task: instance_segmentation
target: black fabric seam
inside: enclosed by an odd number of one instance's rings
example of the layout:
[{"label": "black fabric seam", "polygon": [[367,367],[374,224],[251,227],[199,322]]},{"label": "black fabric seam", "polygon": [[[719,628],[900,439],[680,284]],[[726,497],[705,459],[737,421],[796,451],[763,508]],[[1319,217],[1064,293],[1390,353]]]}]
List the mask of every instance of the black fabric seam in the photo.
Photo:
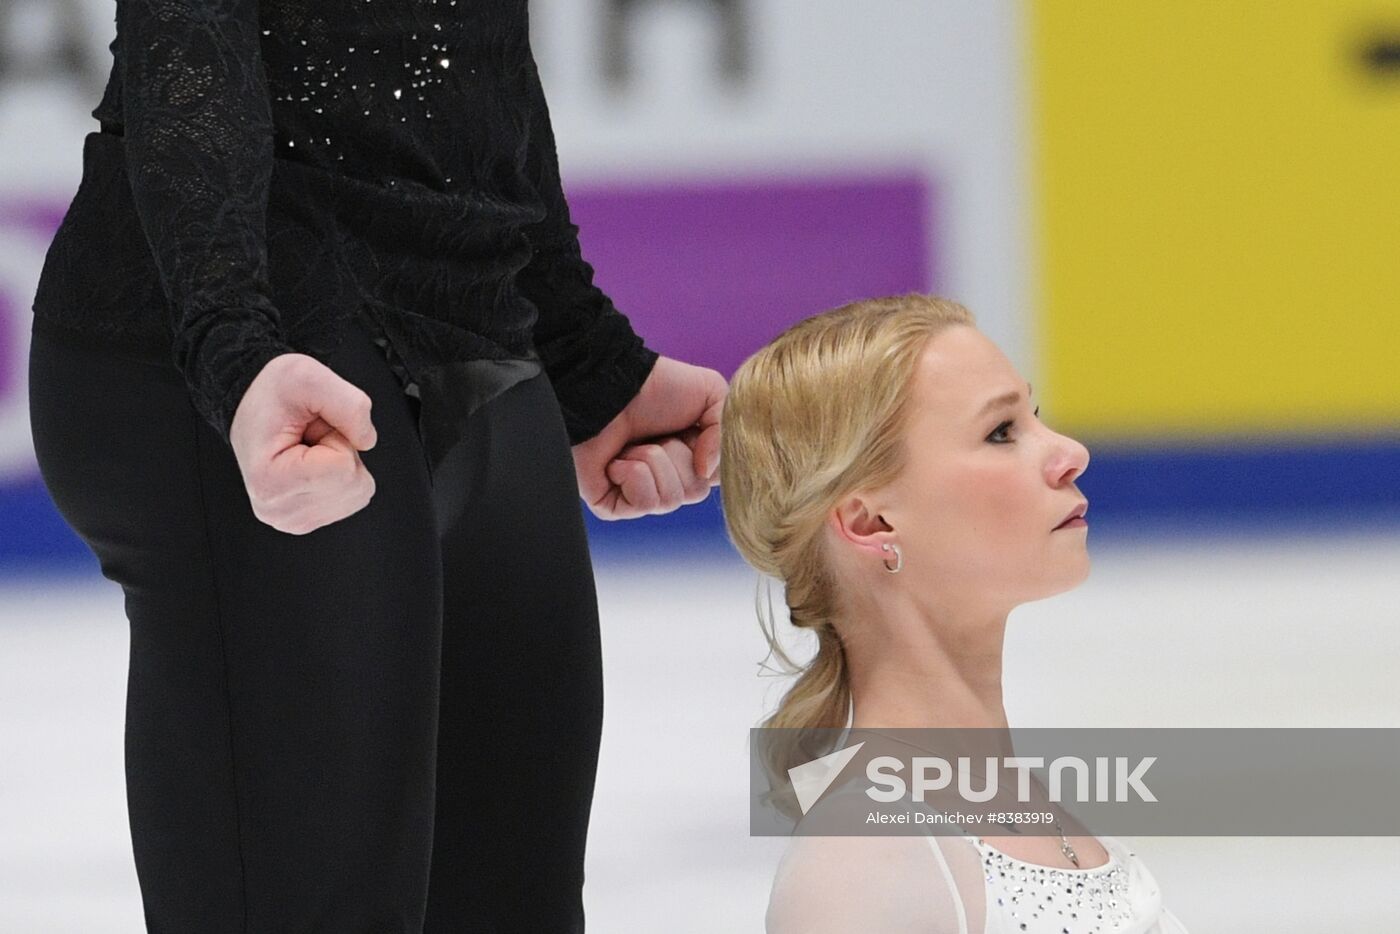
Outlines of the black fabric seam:
[{"label": "black fabric seam", "polygon": [[239,859],[242,920],[241,928],[244,934],[248,934],[249,919],[242,805],[235,750],[234,735],[233,699],[230,684],[228,654],[218,577],[215,571],[216,563],[209,526],[209,509],[205,493],[204,452],[200,439],[200,424],[196,414],[192,426],[196,458],[196,470],[209,575],[214,595],[216,625],[223,668],[224,694],[228,732],[228,747],[230,767],[230,777],[234,801],[236,844]]}]

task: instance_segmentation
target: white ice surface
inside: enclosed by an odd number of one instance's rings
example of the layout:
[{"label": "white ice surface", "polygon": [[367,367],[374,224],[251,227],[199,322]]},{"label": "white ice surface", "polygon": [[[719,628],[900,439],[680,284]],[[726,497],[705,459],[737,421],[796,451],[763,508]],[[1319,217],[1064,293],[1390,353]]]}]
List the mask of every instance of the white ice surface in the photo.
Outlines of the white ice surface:
[{"label": "white ice surface", "polygon": [[[1399,726],[1400,694],[1397,689],[1400,535],[1319,536],[1309,540],[1115,546],[1095,551],[1091,578],[1077,590],[1015,610],[1008,631],[1005,678],[1008,713],[1014,726]],[[785,841],[747,836],[745,732],[778,696],[780,681],[756,676],[764,647],[753,616],[755,573],[728,557],[684,564],[621,562],[598,558],[607,678],[606,722],[587,867],[589,929],[598,932],[759,932],[773,867]],[[25,934],[127,934],[142,931],[139,894],[130,855],[123,791],[121,736],[127,636],[117,587],[101,580],[10,582],[0,595],[0,929]],[[1155,838],[1133,840],[1163,887],[1167,903],[1194,932],[1313,931],[1382,931],[1400,925],[1400,838]]]}]

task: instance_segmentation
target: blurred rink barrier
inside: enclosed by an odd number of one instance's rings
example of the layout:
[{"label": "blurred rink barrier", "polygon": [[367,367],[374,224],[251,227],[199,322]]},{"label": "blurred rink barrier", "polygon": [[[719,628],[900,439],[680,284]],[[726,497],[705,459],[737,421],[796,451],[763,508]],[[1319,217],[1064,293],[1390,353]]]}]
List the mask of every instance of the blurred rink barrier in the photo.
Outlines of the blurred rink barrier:
[{"label": "blurred rink barrier", "polygon": [[[856,298],[918,289],[962,300],[1034,385],[1043,420],[1089,445],[1093,462],[1082,480],[1096,537],[1206,531],[1274,535],[1305,526],[1400,526],[1400,163],[1400,0],[1188,1],[1168,5],[1086,0],[940,0],[939,4],[880,0],[535,0],[532,17],[574,219],[599,283],[657,351],[729,373],[755,349],[796,319]],[[65,568],[96,574],[96,562],[55,513],[35,470],[28,429],[25,366],[33,290],[45,250],[78,184],[81,146],[104,80],[111,5],[38,2],[0,7],[0,367],[0,570],[21,575]],[[603,552],[727,549],[716,492],[701,506],[618,524],[589,520],[590,535]]]}]

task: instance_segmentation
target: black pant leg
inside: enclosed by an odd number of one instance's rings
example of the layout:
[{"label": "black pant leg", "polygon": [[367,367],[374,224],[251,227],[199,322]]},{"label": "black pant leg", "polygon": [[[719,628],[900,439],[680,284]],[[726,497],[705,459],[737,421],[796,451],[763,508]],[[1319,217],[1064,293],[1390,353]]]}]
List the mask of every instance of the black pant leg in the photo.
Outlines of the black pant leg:
[{"label": "black pant leg", "polygon": [[366,333],[349,324],[345,342],[328,364],[372,396],[379,443],[361,456],[377,482],[376,496],[363,511],[304,536],[281,533],[254,518],[233,455],[197,415],[174,371],[35,333],[29,362],[31,421],[41,474],[62,515],[98,556],[104,574],[123,588],[131,635],[125,750],[133,848],[149,930],[159,932],[408,932],[421,930],[431,850],[442,605],[442,565],[430,485],[411,406]]},{"label": "black pant leg", "polygon": [[585,846],[600,740],[603,696],[597,601],[580,500],[565,425],[547,375],[541,374],[508,390],[471,415],[464,438],[435,474],[443,533],[444,636],[435,838],[426,929],[427,934],[572,934],[583,931],[582,887]]}]

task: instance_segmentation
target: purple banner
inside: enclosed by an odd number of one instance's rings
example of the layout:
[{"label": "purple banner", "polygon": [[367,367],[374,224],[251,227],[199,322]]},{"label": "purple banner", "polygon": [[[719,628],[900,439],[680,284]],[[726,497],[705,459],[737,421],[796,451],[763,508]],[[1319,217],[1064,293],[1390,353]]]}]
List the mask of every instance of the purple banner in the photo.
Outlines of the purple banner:
[{"label": "purple banner", "polygon": [[935,193],[927,179],[916,172],[874,175],[601,186],[570,188],[569,202],[587,260],[595,267],[597,284],[607,291],[652,349],[687,362],[714,367],[728,377],[746,357],[792,322],[848,301],[899,292],[937,290],[938,276],[932,218]]}]

